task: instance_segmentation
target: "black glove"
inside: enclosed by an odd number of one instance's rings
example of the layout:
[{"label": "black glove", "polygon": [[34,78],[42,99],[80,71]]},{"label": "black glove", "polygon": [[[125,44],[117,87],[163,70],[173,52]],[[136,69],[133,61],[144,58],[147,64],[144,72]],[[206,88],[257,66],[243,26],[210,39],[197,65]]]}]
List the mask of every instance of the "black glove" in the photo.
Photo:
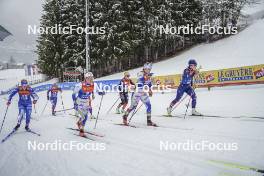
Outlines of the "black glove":
[{"label": "black glove", "polygon": [[101,96],[105,95],[105,93],[103,90],[102,92],[98,92],[98,95],[103,95]]}]

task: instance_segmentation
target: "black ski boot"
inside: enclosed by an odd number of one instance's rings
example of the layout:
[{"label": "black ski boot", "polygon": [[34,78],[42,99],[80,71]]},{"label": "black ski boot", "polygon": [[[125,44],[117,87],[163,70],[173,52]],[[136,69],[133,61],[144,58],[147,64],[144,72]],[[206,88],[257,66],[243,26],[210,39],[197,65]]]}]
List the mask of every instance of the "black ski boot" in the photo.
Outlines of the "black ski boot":
[{"label": "black ski boot", "polygon": [[149,113],[147,116],[147,126],[152,126],[157,127],[157,124],[153,122],[152,123],[151,116]]},{"label": "black ski boot", "polygon": [[152,120],[147,120],[147,126],[152,126],[157,127],[157,124],[151,121]]},{"label": "black ski boot", "polygon": [[55,107],[56,106],[52,106],[52,116],[56,116]]},{"label": "black ski boot", "polygon": [[128,126],[127,117],[129,116],[126,114],[124,115],[123,116],[123,124],[127,126]]},{"label": "black ski boot", "polygon": [[56,114],[55,110],[52,110],[52,116],[56,116]]},{"label": "black ski boot", "polygon": [[26,125],[25,128],[26,131],[30,131],[30,129],[28,125]]},{"label": "black ski boot", "polygon": [[17,124],[14,129],[17,130],[18,130],[18,129],[20,126],[20,124]]}]

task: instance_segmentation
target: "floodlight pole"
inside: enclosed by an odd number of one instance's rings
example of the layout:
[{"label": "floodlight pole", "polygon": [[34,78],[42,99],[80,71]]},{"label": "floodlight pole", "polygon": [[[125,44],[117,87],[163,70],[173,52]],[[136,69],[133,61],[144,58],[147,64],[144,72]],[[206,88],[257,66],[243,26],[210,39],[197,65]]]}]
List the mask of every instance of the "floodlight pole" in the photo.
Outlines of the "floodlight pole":
[{"label": "floodlight pole", "polygon": [[85,3],[86,9],[86,72],[90,71],[91,68],[90,63],[90,49],[89,34],[89,0],[84,1],[87,3]]}]

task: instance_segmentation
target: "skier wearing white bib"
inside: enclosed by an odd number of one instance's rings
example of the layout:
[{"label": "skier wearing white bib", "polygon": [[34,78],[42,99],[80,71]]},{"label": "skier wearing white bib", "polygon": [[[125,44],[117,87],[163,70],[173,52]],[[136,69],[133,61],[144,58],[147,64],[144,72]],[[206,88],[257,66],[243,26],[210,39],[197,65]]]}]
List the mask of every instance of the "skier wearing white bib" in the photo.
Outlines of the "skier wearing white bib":
[{"label": "skier wearing white bib", "polygon": [[86,122],[87,121],[89,112],[91,99],[90,99],[93,94],[94,90],[93,74],[91,72],[87,72],[84,77],[84,81],[76,85],[73,92],[72,97],[74,104],[74,108],[77,112],[77,113],[80,117],[80,118],[77,123],[77,125],[80,131],[80,134],[78,134],[82,137],[85,137],[84,131],[84,127]]},{"label": "skier wearing white bib", "polygon": [[123,123],[124,125],[128,125],[127,118],[131,111],[133,111],[137,106],[140,100],[143,102],[146,107],[147,115],[147,125],[150,126],[157,126],[156,124],[152,122],[151,117],[151,104],[149,98],[150,97],[152,96],[152,89],[151,91],[152,83],[151,79],[152,73],[150,73],[150,72],[152,68],[152,64],[147,62],[147,63],[144,64],[143,69],[142,71],[137,74],[137,84],[136,82],[137,87],[132,97],[131,104],[131,106],[126,110],[124,115],[123,118]]}]

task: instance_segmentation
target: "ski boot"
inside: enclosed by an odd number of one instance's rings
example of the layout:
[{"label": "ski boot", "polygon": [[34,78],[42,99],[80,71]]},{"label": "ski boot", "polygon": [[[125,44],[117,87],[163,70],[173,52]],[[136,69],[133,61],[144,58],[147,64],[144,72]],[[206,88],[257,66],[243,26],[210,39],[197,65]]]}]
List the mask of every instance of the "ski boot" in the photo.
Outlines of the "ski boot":
[{"label": "ski boot", "polygon": [[203,115],[199,112],[195,110],[197,109],[193,108],[192,111],[192,115],[195,116],[201,116]]},{"label": "ski boot", "polygon": [[171,116],[172,108],[169,106],[167,109],[167,114],[170,118],[172,115]]},{"label": "ski boot", "polygon": [[152,120],[147,120],[147,126],[152,126],[157,127],[157,124],[151,121]]},{"label": "ski boot", "polygon": [[124,114],[126,115],[123,115],[123,124],[127,126],[128,126],[128,124],[127,120],[128,114]]},{"label": "ski boot", "polygon": [[152,122],[151,118],[151,114],[149,113],[147,113],[147,126],[152,126],[157,127],[157,124],[153,122]]},{"label": "ski boot", "polygon": [[25,128],[26,131],[30,131],[30,129],[28,125],[26,125]]},{"label": "ski boot", "polygon": [[14,129],[17,130],[18,130],[18,129],[20,126],[20,124],[17,124]]},{"label": "ski boot", "polygon": [[77,120],[79,121],[75,124],[77,124],[79,130],[81,130],[82,124],[81,120]]},{"label": "ski boot", "polygon": [[96,119],[95,116],[91,115],[90,118],[91,119]]},{"label": "ski boot", "polygon": [[125,112],[125,111],[122,107],[121,112],[123,115]]},{"label": "ski boot", "polygon": [[80,131],[79,136],[83,137],[87,137],[84,132],[83,126],[81,130],[80,128]]},{"label": "ski boot", "polygon": [[147,113],[147,126],[152,126],[157,127],[157,124],[153,122],[152,122],[151,118],[151,114],[149,113]]},{"label": "ski boot", "polygon": [[52,116],[56,116],[55,111],[55,107],[53,105],[52,110]]},{"label": "ski boot", "polygon": [[116,108],[116,114],[120,114],[119,108]]}]

